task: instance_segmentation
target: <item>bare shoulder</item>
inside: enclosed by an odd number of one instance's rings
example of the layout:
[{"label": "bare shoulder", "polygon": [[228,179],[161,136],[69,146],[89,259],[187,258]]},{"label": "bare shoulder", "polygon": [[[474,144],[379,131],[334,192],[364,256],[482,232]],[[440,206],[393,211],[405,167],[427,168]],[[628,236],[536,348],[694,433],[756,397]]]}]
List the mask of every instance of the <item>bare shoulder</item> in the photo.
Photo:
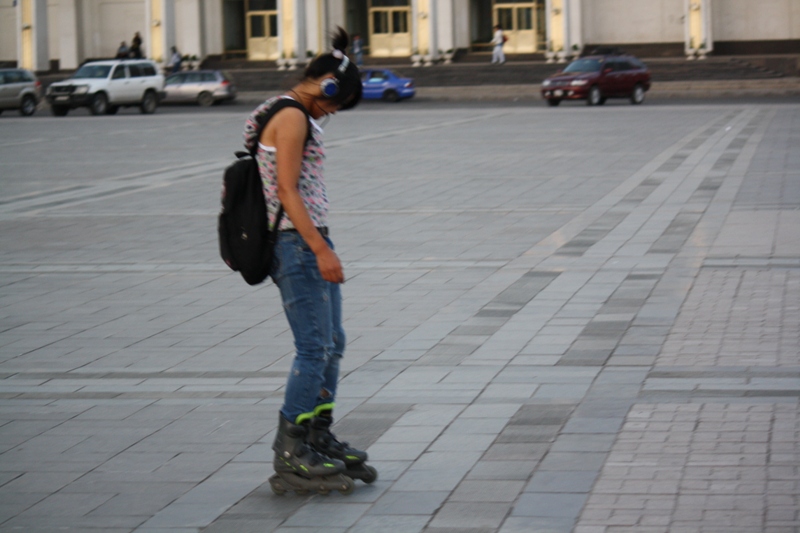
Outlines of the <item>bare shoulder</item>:
[{"label": "bare shoulder", "polygon": [[307,121],[306,116],[303,111],[295,107],[285,107],[277,112],[270,120],[261,137],[262,143],[271,146],[275,146],[277,131],[282,138],[293,138],[304,139],[307,131]]}]

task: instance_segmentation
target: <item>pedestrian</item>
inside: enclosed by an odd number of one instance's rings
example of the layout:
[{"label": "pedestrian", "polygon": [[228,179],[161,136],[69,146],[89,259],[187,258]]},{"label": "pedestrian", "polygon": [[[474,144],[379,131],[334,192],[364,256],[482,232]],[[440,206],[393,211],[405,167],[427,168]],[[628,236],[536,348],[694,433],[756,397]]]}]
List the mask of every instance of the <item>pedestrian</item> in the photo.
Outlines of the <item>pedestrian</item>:
[{"label": "pedestrian", "polygon": [[128,46],[127,46],[125,41],[122,41],[117,51],[116,59],[124,59],[128,58],[129,51]]},{"label": "pedestrian", "polygon": [[493,46],[493,50],[491,64],[504,64],[506,60],[503,51],[503,47],[507,39],[502,30],[500,24],[494,26],[495,31],[491,43]]},{"label": "pedestrian", "polygon": [[142,52],[141,48],[142,44],[142,40],[139,32],[137,31],[133,37],[131,45],[129,49],[129,54],[131,58],[138,59],[142,59]]},{"label": "pedestrian", "polygon": [[363,44],[360,35],[356,34],[353,37],[352,50],[355,60],[356,64],[359,68],[363,66]]},{"label": "pedestrian", "polygon": [[169,64],[170,70],[171,73],[175,73],[181,70],[182,61],[182,57],[176,47],[177,46],[172,46],[171,49],[172,53]]},{"label": "pedestrian", "polygon": [[[306,491],[353,490],[352,476],[371,482],[378,475],[373,467],[364,465],[368,454],[337,440],[331,432],[340,362],[345,348],[345,333],[342,326],[340,285],[345,281],[343,269],[328,233],[328,199],[323,170],[325,155],[321,128],[315,121],[357,106],[363,93],[358,69],[345,54],[349,39],[346,31],[339,27],[333,38],[333,51],[317,56],[307,67],[302,78],[292,89],[261,104],[250,116],[245,126],[245,145],[248,150],[257,147],[256,158],[264,185],[270,227],[275,227],[278,207],[283,206],[285,216],[279,222],[271,277],[279,289],[285,313],[294,336],[295,356],[286,382],[284,402],[280,410],[278,427],[273,446],[275,475],[269,479],[273,490],[279,493],[289,490]],[[293,100],[303,108],[285,107],[278,110],[258,137],[258,121],[281,99]]]}]

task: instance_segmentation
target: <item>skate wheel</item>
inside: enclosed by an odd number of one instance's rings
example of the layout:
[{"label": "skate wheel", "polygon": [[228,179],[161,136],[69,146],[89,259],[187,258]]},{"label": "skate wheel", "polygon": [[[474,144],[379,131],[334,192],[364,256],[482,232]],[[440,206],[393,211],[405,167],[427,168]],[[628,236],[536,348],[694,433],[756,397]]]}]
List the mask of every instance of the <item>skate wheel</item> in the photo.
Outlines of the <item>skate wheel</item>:
[{"label": "skate wheel", "polygon": [[269,481],[272,490],[274,494],[278,495],[282,495],[286,493],[287,489],[276,479],[270,478]]},{"label": "skate wheel", "polygon": [[370,484],[377,480],[378,476],[378,472],[374,467],[365,465],[366,474],[361,478],[365,483]]},{"label": "skate wheel", "polygon": [[346,477],[342,484],[341,488],[338,489],[342,495],[348,495],[354,492],[355,484],[352,479]]}]

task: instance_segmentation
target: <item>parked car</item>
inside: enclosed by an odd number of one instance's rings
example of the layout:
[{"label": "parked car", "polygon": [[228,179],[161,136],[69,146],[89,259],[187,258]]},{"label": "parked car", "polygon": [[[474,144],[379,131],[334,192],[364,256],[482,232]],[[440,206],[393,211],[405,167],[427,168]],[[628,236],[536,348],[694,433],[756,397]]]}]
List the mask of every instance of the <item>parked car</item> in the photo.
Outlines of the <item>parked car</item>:
[{"label": "parked car", "polygon": [[542,96],[550,106],[558,106],[562,100],[586,99],[588,105],[603,105],[607,98],[629,98],[632,104],[641,104],[651,85],[651,75],[644,63],[631,55],[596,55],[579,58],[573,61],[562,71],[544,80],[541,90]]},{"label": "parked car", "polygon": [[32,72],[24,69],[15,69],[0,69],[0,113],[7,109],[18,109],[21,115],[28,116],[32,115],[36,110],[38,104],[41,99],[41,84]]},{"label": "parked car", "polygon": [[402,99],[412,98],[415,94],[414,82],[413,79],[400,77],[390,70],[386,69],[366,69],[361,71],[363,91],[363,98],[368,99],[382,99],[389,102],[396,102]]},{"label": "parked car", "polygon": [[231,77],[225,73],[217,70],[201,70],[175,73],[165,79],[163,103],[194,102],[202,106],[206,106],[236,99],[237,91]]},{"label": "parked car", "polygon": [[65,116],[71,108],[88,107],[93,115],[114,114],[122,107],[138,106],[143,114],[150,114],[155,112],[161,94],[163,90],[164,78],[159,72],[155,63],[148,60],[124,60],[109,60],[86,62],[69,79],[51,84],[47,89],[46,97],[51,106],[52,113],[57,116]]}]

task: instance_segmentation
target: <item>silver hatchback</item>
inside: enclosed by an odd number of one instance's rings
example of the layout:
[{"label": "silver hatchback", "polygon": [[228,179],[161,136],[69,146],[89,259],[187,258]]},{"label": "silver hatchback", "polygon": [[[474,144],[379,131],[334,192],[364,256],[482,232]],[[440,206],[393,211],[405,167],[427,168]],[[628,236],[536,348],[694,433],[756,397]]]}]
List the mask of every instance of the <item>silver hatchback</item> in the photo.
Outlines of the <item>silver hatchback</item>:
[{"label": "silver hatchback", "polygon": [[236,88],[231,78],[221,71],[211,70],[201,70],[199,71],[189,71],[172,74],[165,79],[163,103],[195,102],[202,106],[208,106],[236,98]]},{"label": "silver hatchback", "polygon": [[32,72],[24,69],[18,69],[0,69],[0,114],[3,110],[10,109],[18,109],[21,115],[28,116],[32,115],[36,110],[37,106],[41,99],[41,84]]}]

